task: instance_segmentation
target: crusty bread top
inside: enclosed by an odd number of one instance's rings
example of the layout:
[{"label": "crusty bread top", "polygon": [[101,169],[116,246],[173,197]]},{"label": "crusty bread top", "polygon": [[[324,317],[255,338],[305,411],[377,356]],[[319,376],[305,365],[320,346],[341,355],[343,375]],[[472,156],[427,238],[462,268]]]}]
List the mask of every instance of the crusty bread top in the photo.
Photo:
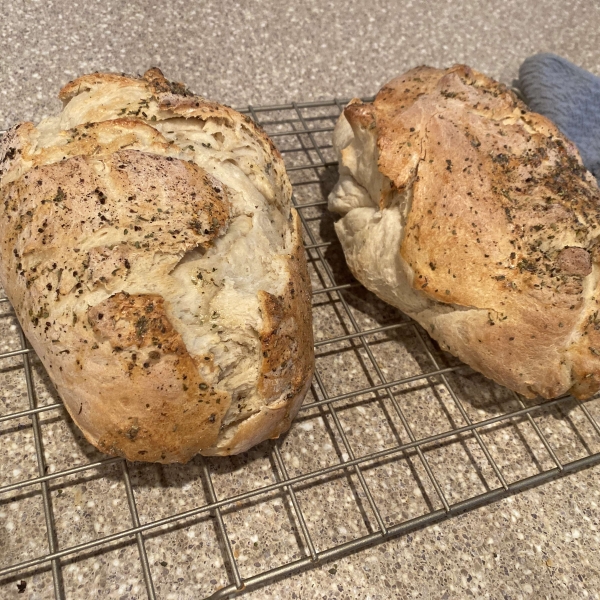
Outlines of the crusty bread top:
[{"label": "crusty bread top", "polygon": [[156,68],[139,78],[108,74],[86,75],[67,85],[60,94],[65,104],[62,113],[37,125],[22,123],[7,133],[0,145],[0,279],[27,334],[75,421],[92,443],[107,453],[135,460],[184,463],[195,454],[232,454],[286,431],[297,411],[312,377],[313,360],[310,291],[298,217],[291,205],[291,187],[280,155],[262,129],[238,112],[193,95],[180,84],[169,83]]},{"label": "crusty bread top", "polygon": [[[582,398],[600,388],[600,326],[597,319],[600,296],[597,240],[600,233],[600,194],[595,179],[584,168],[576,149],[546,118],[531,112],[508,88],[467,67],[460,65],[444,70],[420,66],[384,85],[372,105],[354,101],[343,111],[356,139],[367,139],[369,130],[376,141],[377,175],[371,174],[353,149],[341,149],[342,161],[382,210],[400,202],[407,206],[400,253],[411,275],[410,283],[423,303],[415,315],[444,346],[487,375],[529,396],[537,394],[552,397],[569,389]],[[454,316],[440,319],[436,312],[447,314],[451,308]]]},{"label": "crusty bread top", "polygon": [[[140,78],[114,74],[98,73],[82,76],[65,85],[59,95],[65,106],[59,117],[47,119],[36,128],[30,123],[22,123],[8,132],[0,142],[0,155],[6,158],[0,166],[0,187],[16,157],[24,169],[48,162],[45,156],[33,156],[30,164],[20,153],[24,139],[31,133],[35,137],[34,155],[42,147],[74,142],[69,131],[83,126],[86,131],[90,124],[119,121],[123,127],[133,129],[132,133],[143,145],[149,140],[170,144],[171,148],[192,159],[194,147],[178,147],[176,138],[163,139],[159,134],[161,121],[173,122],[174,117],[193,118],[233,130],[240,129],[260,150],[260,155],[242,156],[249,176],[269,200],[275,200],[279,208],[289,211],[291,188],[280,153],[264,131],[248,117],[228,107],[192,94],[183,84],[168,81],[157,67],[149,70]],[[88,139],[90,132],[84,131],[78,135],[80,144],[71,146],[72,155],[95,141]],[[23,171],[12,172],[12,179],[21,175]],[[150,126],[142,133],[144,121]],[[222,149],[213,145],[215,153]],[[98,143],[106,144],[102,137]],[[55,152],[58,161],[60,152]]]}]

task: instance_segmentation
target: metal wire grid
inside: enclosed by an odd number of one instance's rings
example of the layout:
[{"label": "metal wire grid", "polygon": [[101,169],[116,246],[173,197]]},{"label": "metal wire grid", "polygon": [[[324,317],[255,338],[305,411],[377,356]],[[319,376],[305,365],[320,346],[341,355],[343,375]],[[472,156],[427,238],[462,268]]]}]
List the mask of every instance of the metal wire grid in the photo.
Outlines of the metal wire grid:
[{"label": "metal wire grid", "polygon": [[[325,195],[336,173],[330,140],[335,121],[345,102],[334,101],[247,108],[243,110],[266,129],[282,152],[295,188],[295,204],[301,217],[312,280],[315,319],[319,310],[328,310],[327,317],[314,325],[322,327],[316,337],[317,366],[311,391],[288,438],[262,444],[251,458],[241,457],[238,480],[251,480],[246,491],[223,492],[217,481],[228,459],[194,459],[193,464],[205,496],[183,510],[170,506],[162,518],[140,519],[141,473],[152,466],[103,457],[49,473],[41,420],[48,413],[66,416],[58,398],[40,405],[31,362],[36,359],[20,328],[16,328],[19,348],[0,354],[0,368],[7,361],[24,373],[28,408],[0,415],[0,427],[29,420],[34,442],[37,475],[7,484],[5,473],[0,480],[0,511],[27,494],[41,494],[45,529],[47,551],[33,558],[0,567],[0,585],[14,585],[36,573],[51,571],[54,597],[67,598],[65,565],[76,563],[80,557],[101,556],[119,544],[136,547],[146,597],[156,599],[157,562],[150,559],[147,544],[179,528],[188,529],[200,518],[211,520],[216,540],[213,551],[222,555],[225,583],[214,582],[202,595],[213,599],[237,596],[254,588],[486,504],[558,476],[600,463],[600,427],[595,417],[597,397],[584,403],[567,396],[535,405],[496,385],[485,416],[473,409],[494,386],[439,350],[414,322],[384,306],[351,279],[339,260],[339,245],[326,225]],[[111,533],[81,543],[59,544],[62,522],[56,496],[69,481],[99,471],[102,478],[107,469],[117,469],[125,490],[130,523]],[[284,503],[297,546],[295,553],[275,566],[261,565],[250,574],[239,558],[240,534],[230,522],[239,510],[251,510],[255,519],[275,494]],[[332,481],[345,482],[363,520],[362,530],[331,537],[325,523],[319,531],[307,511],[307,494]],[[515,469],[488,433],[527,424],[538,441],[521,441],[528,449],[527,459],[537,472],[523,476],[511,474]],[[462,497],[452,492],[459,479],[443,484],[442,476],[465,467],[457,462],[431,464],[436,450],[458,445],[485,488],[482,493],[464,492]],[[332,442],[334,459],[315,467],[303,446],[314,419],[320,419]],[[390,378],[378,346],[382,340],[392,346],[385,360],[400,353],[403,343],[422,359],[417,373]],[[352,431],[366,411],[386,405],[384,421],[394,440],[375,449],[371,443],[380,422],[372,430],[363,422],[362,439]],[[382,496],[373,472],[382,465],[392,466],[402,463],[408,466],[408,479],[394,489],[392,496]],[[420,514],[392,513],[388,507],[411,481],[428,500]],[[406,413],[414,408],[402,391],[411,388],[436,392],[439,402],[431,401],[429,419]],[[360,376],[340,374],[324,366],[339,358],[349,352],[360,366]],[[257,482],[250,472],[256,456],[268,460],[271,483]],[[423,434],[424,422],[438,419],[434,412],[444,413],[448,426]],[[545,418],[553,411],[557,423],[569,423],[556,434]],[[470,392],[454,377],[473,378]],[[351,419],[345,414],[348,407],[360,411]],[[585,450],[576,455],[564,449],[576,446]],[[299,447],[304,466],[292,452]],[[0,298],[0,306],[8,307],[6,298]],[[374,318],[364,316],[373,306]],[[0,439],[11,430],[0,430]],[[547,459],[539,458],[543,447]]]}]

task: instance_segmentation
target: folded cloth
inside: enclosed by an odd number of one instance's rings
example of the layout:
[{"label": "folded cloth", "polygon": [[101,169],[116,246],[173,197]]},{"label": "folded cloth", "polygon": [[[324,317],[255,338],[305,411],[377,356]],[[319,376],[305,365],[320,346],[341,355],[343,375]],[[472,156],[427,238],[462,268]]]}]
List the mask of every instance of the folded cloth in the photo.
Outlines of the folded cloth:
[{"label": "folded cloth", "polygon": [[541,53],[525,59],[519,70],[519,86],[530,109],[543,115],[553,121],[562,133],[575,143],[581,155],[584,164],[588,170],[592,172],[600,184],[600,78],[595,76],[561,57],[550,53]]}]

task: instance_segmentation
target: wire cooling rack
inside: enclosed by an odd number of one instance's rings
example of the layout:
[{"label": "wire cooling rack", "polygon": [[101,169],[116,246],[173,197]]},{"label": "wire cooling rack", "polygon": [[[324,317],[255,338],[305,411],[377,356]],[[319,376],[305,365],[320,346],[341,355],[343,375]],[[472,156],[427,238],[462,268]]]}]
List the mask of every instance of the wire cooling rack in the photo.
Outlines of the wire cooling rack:
[{"label": "wire cooling rack", "polygon": [[265,127],[283,154],[294,186],[294,202],[300,214],[313,289],[316,369],[313,385],[290,432],[277,441],[266,442],[238,457],[206,459],[198,456],[186,466],[131,463],[102,455],[86,442],[67,415],[44,370],[23,335],[6,298],[0,298],[0,553],[0,597],[26,590],[38,593],[38,597],[83,598],[98,590],[111,597],[144,598],[227,598],[450,517],[600,461],[599,399],[579,402],[568,396],[540,403],[528,401],[486,379],[439,349],[416,323],[370,294],[349,275],[334,233],[332,216],[326,211],[326,196],[336,179],[336,165],[331,146],[331,131],[345,102],[336,101],[247,108],[243,111]]}]

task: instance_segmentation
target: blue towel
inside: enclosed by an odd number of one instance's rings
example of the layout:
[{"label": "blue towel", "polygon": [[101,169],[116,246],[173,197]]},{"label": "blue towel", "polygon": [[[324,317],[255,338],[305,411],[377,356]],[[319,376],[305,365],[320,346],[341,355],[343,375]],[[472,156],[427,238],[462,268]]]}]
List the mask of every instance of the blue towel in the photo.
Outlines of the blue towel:
[{"label": "blue towel", "polygon": [[549,53],[542,53],[526,58],[519,70],[519,86],[530,109],[545,116],[555,123],[559,130],[577,146],[585,166],[596,178],[600,185],[600,78],[571,63],[562,57]]}]

